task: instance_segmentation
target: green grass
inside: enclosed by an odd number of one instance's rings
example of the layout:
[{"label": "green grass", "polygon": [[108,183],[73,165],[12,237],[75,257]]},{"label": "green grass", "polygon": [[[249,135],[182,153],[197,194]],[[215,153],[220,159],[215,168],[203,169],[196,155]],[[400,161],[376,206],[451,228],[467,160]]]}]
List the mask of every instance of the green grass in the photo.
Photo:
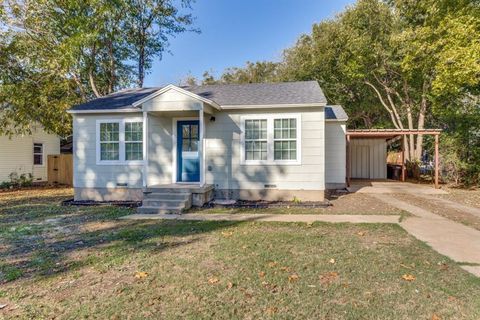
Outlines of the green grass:
[{"label": "green grass", "polygon": [[[132,210],[112,207],[67,208],[48,202],[50,212],[55,207],[62,212],[57,216],[34,213],[31,222],[42,226],[34,235],[22,233],[13,238],[1,232],[0,269],[1,285],[0,302],[8,305],[0,314],[0,318],[55,318],[140,319],[148,318],[177,319],[243,318],[368,319],[431,319],[434,314],[441,319],[479,319],[480,312],[480,280],[460,269],[455,263],[433,251],[395,225],[376,225],[275,223],[191,221],[124,221],[115,219]],[[16,211],[11,208],[0,208],[0,220]],[[18,226],[30,223],[29,216],[24,216],[21,222],[9,222]],[[415,281],[404,281],[402,275],[415,275]],[[138,272],[147,272],[146,276],[136,277]],[[42,219],[51,221],[42,224]]]}]

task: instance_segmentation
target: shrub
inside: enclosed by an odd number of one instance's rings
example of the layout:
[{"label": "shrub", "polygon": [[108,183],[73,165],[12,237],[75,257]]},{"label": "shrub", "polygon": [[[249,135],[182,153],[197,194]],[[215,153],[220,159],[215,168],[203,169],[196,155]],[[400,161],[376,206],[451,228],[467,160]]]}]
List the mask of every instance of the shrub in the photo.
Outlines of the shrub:
[{"label": "shrub", "polygon": [[20,176],[17,172],[13,172],[9,174],[9,177],[10,181],[5,181],[0,183],[0,189],[7,189],[16,188],[27,187],[32,186],[33,182],[33,175],[30,173],[25,174],[20,174]]}]

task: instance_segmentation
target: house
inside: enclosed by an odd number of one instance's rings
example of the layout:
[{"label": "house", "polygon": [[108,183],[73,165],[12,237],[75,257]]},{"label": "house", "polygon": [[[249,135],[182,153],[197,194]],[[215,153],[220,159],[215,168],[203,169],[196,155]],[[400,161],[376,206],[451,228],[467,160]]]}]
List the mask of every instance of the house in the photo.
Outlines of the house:
[{"label": "house", "polygon": [[322,201],[326,189],[344,187],[346,158],[345,139],[347,116],[341,106],[328,106],[324,94],[316,81],[297,82],[213,85],[182,87],[171,85],[160,88],[127,89],[74,107],[69,110],[73,118],[74,187],[76,200],[112,201],[117,200],[144,200],[144,207],[157,213],[159,208],[180,208],[203,204],[214,197],[225,199],[252,199]]},{"label": "house", "polygon": [[11,137],[7,136],[0,136],[0,182],[10,181],[10,173],[16,173],[19,177],[22,173],[27,175],[31,174],[33,178],[33,182],[47,181],[47,156],[51,154],[58,154],[60,151],[60,138],[56,135],[48,133],[38,124],[31,125],[31,134],[15,135]]}]

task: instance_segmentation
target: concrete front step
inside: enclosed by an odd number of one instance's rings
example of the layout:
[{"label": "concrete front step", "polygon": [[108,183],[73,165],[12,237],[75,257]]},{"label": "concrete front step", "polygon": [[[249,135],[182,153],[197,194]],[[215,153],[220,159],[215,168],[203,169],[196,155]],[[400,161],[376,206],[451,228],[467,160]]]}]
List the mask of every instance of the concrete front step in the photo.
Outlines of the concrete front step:
[{"label": "concrete front step", "polygon": [[185,208],[181,206],[171,207],[161,207],[163,208],[147,206],[143,206],[138,208],[137,209],[137,213],[142,214],[178,214],[182,213],[185,209]]},{"label": "concrete front step", "polygon": [[144,199],[149,200],[185,200],[191,197],[191,193],[165,193],[161,192],[163,193],[145,193],[144,198]]},{"label": "concrete front step", "polygon": [[186,209],[191,207],[191,199],[183,199],[179,200],[175,199],[150,199],[148,198],[143,200],[142,205],[142,206],[151,207],[156,207],[160,208],[167,207],[182,207]]}]

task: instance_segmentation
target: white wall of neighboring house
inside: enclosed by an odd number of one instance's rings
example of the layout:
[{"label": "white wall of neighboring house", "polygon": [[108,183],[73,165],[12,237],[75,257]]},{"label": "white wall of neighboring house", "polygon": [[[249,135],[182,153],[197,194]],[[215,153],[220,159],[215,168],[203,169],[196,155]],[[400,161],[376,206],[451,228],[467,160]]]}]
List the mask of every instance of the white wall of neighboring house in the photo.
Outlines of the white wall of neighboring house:
[{"label": "white wall of neighboring house", "polygon": [[[24,173],[26,174],[31,173],[35,181],[47,181],[47,156],[50,154],[60,154],[60,137],[46,132],[38,125],[33,126],[32,135],[19,135],[10,137],[6,136],[0,136],[0,182],[6,181],[10,180],[9,175],[13,172],[20,174]],[[43,165],[34,165],[33,156],[33,149],[34,143],[43,143]]]}]

